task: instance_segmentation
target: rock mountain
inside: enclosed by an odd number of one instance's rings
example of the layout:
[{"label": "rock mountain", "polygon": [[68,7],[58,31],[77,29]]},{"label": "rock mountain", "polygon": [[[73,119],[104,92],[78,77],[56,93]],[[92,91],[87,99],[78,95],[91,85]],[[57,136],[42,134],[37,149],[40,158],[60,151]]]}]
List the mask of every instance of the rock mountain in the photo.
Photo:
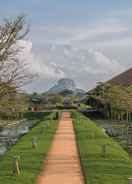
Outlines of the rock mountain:
[{"label": "rock mountain", "polygon": [[56,84],[51,88],[48,90],[48,93],[54,93],[52,94],[60,93],[67,90],[67,91],[71,91],[76,94],[79,93],[85,94],[84,93],[86,92],[84,90],[80,89],[77,88],[75,83],[72,79],[68,79],[64,78],[65,79],[61,79],[56,83],[58,84]]}]

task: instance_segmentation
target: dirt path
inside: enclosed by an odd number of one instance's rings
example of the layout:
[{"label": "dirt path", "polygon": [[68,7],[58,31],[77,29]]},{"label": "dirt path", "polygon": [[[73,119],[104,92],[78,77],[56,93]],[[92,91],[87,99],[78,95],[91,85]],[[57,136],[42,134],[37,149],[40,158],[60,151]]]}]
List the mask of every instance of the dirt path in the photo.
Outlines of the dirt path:
[{"label": "dirt path", "polygon": [[48,154],[46,161],[44,163],[44,168],[41,174],[38,178],[38,184],[84,184],[83,177],[80,165],[79,156],[77,150],[75,136],[72,121],[68,112],[64,112],[61,119],[59,123],[59,126],[55,136],[53,142],[51,149]]}]

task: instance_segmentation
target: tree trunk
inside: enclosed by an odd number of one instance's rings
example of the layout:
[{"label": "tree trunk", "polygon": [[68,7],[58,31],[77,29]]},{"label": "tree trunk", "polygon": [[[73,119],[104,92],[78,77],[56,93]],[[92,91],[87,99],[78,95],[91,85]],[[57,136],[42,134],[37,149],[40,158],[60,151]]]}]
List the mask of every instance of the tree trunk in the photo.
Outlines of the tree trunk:
[{"label": "tree trunk", "polygon": [[129,112],[127,110],[126,115],[126,121],[129,122]]}]

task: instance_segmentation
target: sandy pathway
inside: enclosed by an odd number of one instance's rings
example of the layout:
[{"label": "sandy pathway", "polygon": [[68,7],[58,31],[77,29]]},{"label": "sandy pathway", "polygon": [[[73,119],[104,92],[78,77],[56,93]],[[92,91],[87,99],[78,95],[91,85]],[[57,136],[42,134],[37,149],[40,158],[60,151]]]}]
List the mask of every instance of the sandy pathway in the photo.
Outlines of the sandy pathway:
[{"label": "sandy pathway", "polygon": [[60,120],[58,129],[54,138],[53,143],[51,149],[48,154],[46,161],[44,163],[44,169],[38,179],[38,184],[84,184],[82,172],[81,170],[79,158],[76,145],[75,136],[72,121],[70,118],[70,114],[68,112],[64,112],[62,115],[62,119]]}]

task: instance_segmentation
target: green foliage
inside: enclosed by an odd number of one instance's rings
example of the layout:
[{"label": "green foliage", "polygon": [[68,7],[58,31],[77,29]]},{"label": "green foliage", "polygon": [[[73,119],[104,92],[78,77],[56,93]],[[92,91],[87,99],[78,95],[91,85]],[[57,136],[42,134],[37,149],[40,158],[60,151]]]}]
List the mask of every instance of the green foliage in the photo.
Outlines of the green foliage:
[{"label": "green foliage", "polygon": [[[113,119],[123,120],[125,116],[128,122],[130,118],[131,120],[132,104],[132,94],[131,87],[127,88],[123,86],[117,85],[112,85],[108,83],[99,83],[93,91],[90,97],[89,98],[93,97],[92,98],[97,102],[100,102],[101,106],[101,109],[103,105],[104,114],[108,117],[108,118]],[[97,108],[99,108],[98,103],[96,104]]]},{"label": "green foliage", "polygon": [[[120,145],[119,145],[110,138],[90,120],[82,115],[76,112],[73,112],[74,123],[76,134],[77,143],[80,151],[81,160],[82,166],[87,184],[127,184],[128,182],[128,178],[132,176],[132,162],[129,157],[127,153],[122,149]],[[106,144],[106,157],[105,159],[102,155],[102,146]]]},{"label": "green foliage", "polygon": [[[54,133],[55,133],[57,126],[57,122],[53,120],[52,121],[48,120],[41,120],[28,134],[21,138],[21,140],[15,145],[11,148],[4,157],[0,158],[0,184],[6,183],[7,184],[35,184],[36,182],[36,178],[39,174],[43,163],[43,161],[50,147]],[[16,177],[12,175],[12,157],[15,156],[20,156],[21,164],[21,175]],[[33,136],[37,138],[37,149],[33,150],[31,141],[32,141]]]},{"label": "green foliage", "polygon": [[31,120],[36,119],[42,119],[42,118],[47,116],[50,115],[50,112],[29,112],[31,111],[27,112],[24,113],[24,117]]},{"label": "green foliage", "polygon": [[79,109],[81,110],[86,109],[90,109],[91,107],[92,106],[82,103],[80,103]]},{"label": "green foliage", "polygon": [[0,118],[3,119],[3,118],[6,119],[17,119],[21,118],[20,115],[21,113],[21,115],[26,111],[27,111],[28,104],[27,106],[27,100],[24,94],[18,93],[14,93],[13,95],[9,94],[5,96],[4,95],[2,99],[1,97],[0,104]]}]

